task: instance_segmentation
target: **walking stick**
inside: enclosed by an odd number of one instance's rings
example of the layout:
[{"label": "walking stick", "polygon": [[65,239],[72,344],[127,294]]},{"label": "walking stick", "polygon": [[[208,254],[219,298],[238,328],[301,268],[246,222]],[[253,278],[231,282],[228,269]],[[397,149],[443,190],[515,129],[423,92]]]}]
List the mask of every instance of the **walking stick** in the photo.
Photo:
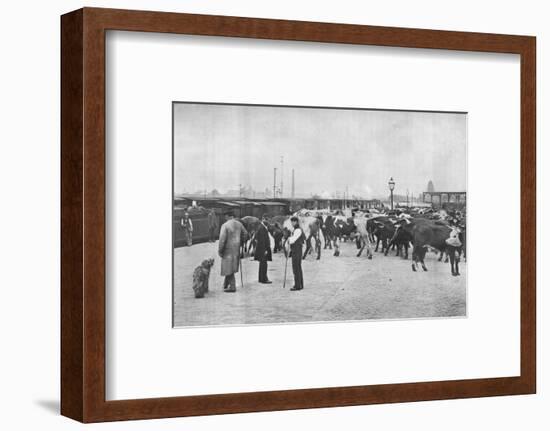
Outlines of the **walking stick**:
[{"label": "walking stick", "polygon": [[283,288],[287,287],[286,286],[287,267],[288,261],[288,254],[285,249],[285,264],[284,277]]},{"label": "walking stick", "polygon": [[[242,259],[239,254],[239,262],[240,270],[241,284],[241,288],[244,288],[243,273]],[[243,252],[244,254],[244,249]]]}]

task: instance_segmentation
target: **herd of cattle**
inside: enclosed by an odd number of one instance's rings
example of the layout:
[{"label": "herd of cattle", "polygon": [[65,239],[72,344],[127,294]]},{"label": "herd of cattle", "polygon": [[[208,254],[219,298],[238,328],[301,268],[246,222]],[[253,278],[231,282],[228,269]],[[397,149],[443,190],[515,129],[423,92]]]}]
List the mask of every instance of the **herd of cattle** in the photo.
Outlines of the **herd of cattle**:
[{"label": "herd of cattle", "polygon": [[[440,262],[445,256],[445,262],[450,261],[452,276],[459,276],[459,258],[466,258],[466,217],[464,212],[413,208],[405,210],[396,210],[383,213],[370,211],[364,212],[357,210],[338,211],[322,210],[301,210],[294,214],[299,218],[300,225],[306,237],[303,259],[315,252],[317,260],[321,258],[321,249],[332,249],[334,257],[340,255],[340,242],[355,241],[358,250],[357,257],[361,256],[365,250],[368,259],[372,259],[373,252],[381,251],[386,257],[391,250],[404,259],[408,259],[409,249],[412,245],[412,270],[416,271],[419,262],[424,272],[428,270],[424,262],[427,251],[432,250],[438,252]],[[285,243],[291,234],[292,229],[289,216],[274,216],[268,222],[268,230],[273,239],[273,252],[282,251],[286,253]],[[240,219],[249,234],[249,239],[245,245],[245,251],[253,252],[255,245],[255,235],[261,223],[257,217],[247,216]]]}]

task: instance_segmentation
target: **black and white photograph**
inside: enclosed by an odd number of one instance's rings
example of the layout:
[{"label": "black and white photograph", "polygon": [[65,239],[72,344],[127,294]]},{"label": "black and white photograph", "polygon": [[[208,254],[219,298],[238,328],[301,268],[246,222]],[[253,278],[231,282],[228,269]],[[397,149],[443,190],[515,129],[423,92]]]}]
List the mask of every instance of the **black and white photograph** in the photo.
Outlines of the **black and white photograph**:
[{"label": "black and white photograph", "polygon": [[47,2],[24,0],[3,3],[2,14],[2,188],[2,358],[0,429],[40,431],[177,431],[330,431],[399,430],[407,431],[548,430],[550,421],[550,336],[550,295],[543,289],[550,281],[550,229],[543,218],[550,209],[550,145],[550,97],[550,30],[547,2],[466,1],[447,4],[433,0],[380,2],[209,0]]},{"label": "black and white photograph", "polygon": [[173,209],[172,213],[173,263],[173,327],[214,326],[406,319],[467,317],[467,164],[468,116],[467,112],[425,111],[185,102],[173,102]]}]

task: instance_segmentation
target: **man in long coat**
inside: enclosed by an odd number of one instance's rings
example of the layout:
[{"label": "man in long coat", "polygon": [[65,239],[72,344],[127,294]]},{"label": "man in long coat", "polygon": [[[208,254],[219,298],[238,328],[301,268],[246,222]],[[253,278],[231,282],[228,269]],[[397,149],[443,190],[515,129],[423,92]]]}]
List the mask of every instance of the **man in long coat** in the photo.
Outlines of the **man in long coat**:
[{"label": "man in long coat", "polygon": [[263,215],[261,223],[256,234],[256,240],[257,242],[255,250],[254,259],[259,262],[259,270],[258,279],[260,283],[267,284],[273,283],[268,279],[267,274],[268,265],[267,262],[272,260],[271,247],[267,224],[268,220],[267,215]]},{"label": "man in long coat", "polygon": [[235,220],[232,212],[225,212],[226,222],[221,226],[219,238],[218,254],[221,258],[221,275],[225,277],[223,287],[225,292],[236,292],[235,273],[239,271],[240,251],[241,244],[246,240],[248,235],[246,230],[242,224],[237,220]]}]

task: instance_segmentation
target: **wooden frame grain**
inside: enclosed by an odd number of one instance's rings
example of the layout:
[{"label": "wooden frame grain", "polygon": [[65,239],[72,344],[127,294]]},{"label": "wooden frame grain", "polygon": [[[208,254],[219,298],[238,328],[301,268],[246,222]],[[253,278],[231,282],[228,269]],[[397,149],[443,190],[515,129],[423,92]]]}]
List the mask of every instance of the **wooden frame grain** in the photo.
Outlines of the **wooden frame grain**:
[{"label": "wooden frame grain", "polygon": [[[90,8],[85,8],[61,16],[61,378],[61,414],[83,422],[91,422],[325,407],[536,393],[536,129],[535,74],[536,41],[535,37],[350,25],[201,15]],[[521,61],[521,375],[513,377],[293,390],[112,401],[106,401],[105,392],[105,34],[106,30],[117,30],[319,42],[520,54]]]}]

